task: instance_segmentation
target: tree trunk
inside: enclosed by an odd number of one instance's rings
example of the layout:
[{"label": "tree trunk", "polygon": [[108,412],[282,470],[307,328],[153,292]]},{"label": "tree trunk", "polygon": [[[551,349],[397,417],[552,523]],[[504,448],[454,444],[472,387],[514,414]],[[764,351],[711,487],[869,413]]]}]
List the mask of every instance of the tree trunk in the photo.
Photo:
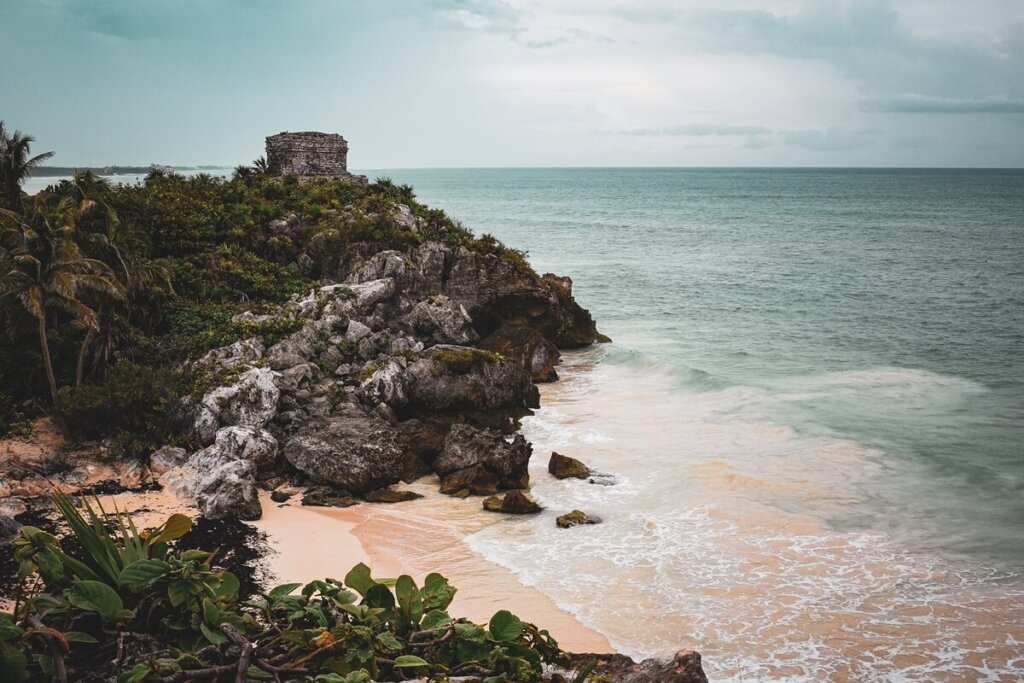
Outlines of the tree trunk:
[{"label": "tree trunk", "polygon": [[93,338],[93,329],[89,328],[83,341],[80,350],[76,366],[76,373],[75,386],[81,386],[83,378],[85,361],[89,347]]},{"label": "tree trunk", "polygon": [[38,322],[41,350],[51,394],[53,404],[56,408],[58,401],[58,391],[47,340],[45,313],[37,319]]}]

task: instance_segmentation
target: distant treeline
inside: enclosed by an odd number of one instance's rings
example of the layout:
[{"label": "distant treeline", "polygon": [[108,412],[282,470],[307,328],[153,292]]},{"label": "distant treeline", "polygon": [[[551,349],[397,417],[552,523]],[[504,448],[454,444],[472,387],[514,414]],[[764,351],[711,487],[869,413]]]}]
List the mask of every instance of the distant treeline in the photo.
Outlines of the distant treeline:
[{"label": "distant treeline", "polygon": [[152,164],[147,166],[114,166],[92,167],[73,167],[39,166],[32,170],[32,175],[39,177],[71,176],[78,172],[90,171],[100,176],[119,175],[133,175],[146,174],[155,169],[164,170],[185,171],[220,170],[228,167],[206,165],[202,166],[171,166]]}]

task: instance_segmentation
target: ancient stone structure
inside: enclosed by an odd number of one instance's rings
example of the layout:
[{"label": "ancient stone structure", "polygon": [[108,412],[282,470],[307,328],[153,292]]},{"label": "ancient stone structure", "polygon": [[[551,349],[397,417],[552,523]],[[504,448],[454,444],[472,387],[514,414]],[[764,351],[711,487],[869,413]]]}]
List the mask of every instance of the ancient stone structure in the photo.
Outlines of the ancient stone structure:
[{"label": "ancient stone structure", "polygon": [[347,170],[347,159],[348,143],[341,135],[317,132],[283,132],[266,138],[266,155],[269,171],[273,175],[293,175],[303,179],[321,177],[338,178],[364,184],[368,182],[366,177],[350,174]]}]

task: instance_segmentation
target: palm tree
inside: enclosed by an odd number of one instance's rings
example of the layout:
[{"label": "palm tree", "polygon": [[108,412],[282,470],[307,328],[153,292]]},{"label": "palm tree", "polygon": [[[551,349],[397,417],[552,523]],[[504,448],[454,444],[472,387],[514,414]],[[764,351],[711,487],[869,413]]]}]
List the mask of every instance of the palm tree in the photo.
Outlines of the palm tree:
[{"label": "palm tree", "polygon": [[21,211],[22,184],[39,164],[53,156],[54,152],[47,152],[31,157],[31,144],[35,141],[32,136],[25,135],[16,130],[13,134],[7,134],[2,121],[0,121],[0,194],[6,201],[6,206],[17,213]]},{"label": "palm tree", "polygon": [[130,221],[122,221],[111,206],[113,187],[107,179],[97,176],[90,171],[76,173],[62,192],[77,201],[79,206],[86,207],[77,222],[76,240],[87,256],[103,263],[109,268],[110,275],[120,286],[120,294],[100,291],[92,292],[93,307],[97,314],[95,325],[87,326],[86,335],[81,345],[76,368],[76,385],[80,385],[85,377],[87,364],[90,375],[104,379],[117,342],[116,327],[118,317],[117,304],[126,304],[128,316],[132,315],[132,308],[139,300],[162,294],[173,294],[171,264],[165,259],[151,259],[145,256],[145,235]]},{"label": "palm tree", "polygon": [[81,215],[92,208],[92,202],[77,202],[67,197],[43,197],[32,201],[32,211],[24,218],[8,210],[0,210],[0,267],[0,301],[14,299],[37,321],[40,347],[53,403],[58,402],[58,389],[47,339],[47,322],[50,314],[61,311],[93,329],[97,324],[97,313],[82,301],[82,294],[91,291],[115,297],[123,297],[123,287],[113,276],[110,268],[98,260],[85,258],[75,240],[76,224]]}]

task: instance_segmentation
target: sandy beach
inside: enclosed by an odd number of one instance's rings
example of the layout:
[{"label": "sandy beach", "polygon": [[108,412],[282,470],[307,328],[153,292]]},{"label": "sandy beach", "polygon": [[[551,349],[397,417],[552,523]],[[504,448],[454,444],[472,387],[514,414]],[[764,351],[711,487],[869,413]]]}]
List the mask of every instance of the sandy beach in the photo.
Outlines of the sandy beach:
[{"label": "sandy beach", "polygon": [[327,576],[341,578],[355,563],[366,562],[380,578],[409,574],[419,581],[434,570],[446,576],[459,589],[450,612],[484,623],[499,609],[509,609],[524,619],[548,629],[564,649],[576,652],[612,652],[608,639],[585,626],[540,591],[523,585],[507,570],[485,560],[467,547],[462,538],[486,525],[500,522],[503,516],[495,515],[492,522],[480,510],[480,498],[462,500],[438,494],[436,482],[429,479],[408,486],[425,498],[398,504],[363,504],[343,509],[300,506],[298,500],[280,505],[263,496],[263,518],[253,524],[266,534],[273,553],[266,560],[267,568],[277,582],[306,581]]}]

